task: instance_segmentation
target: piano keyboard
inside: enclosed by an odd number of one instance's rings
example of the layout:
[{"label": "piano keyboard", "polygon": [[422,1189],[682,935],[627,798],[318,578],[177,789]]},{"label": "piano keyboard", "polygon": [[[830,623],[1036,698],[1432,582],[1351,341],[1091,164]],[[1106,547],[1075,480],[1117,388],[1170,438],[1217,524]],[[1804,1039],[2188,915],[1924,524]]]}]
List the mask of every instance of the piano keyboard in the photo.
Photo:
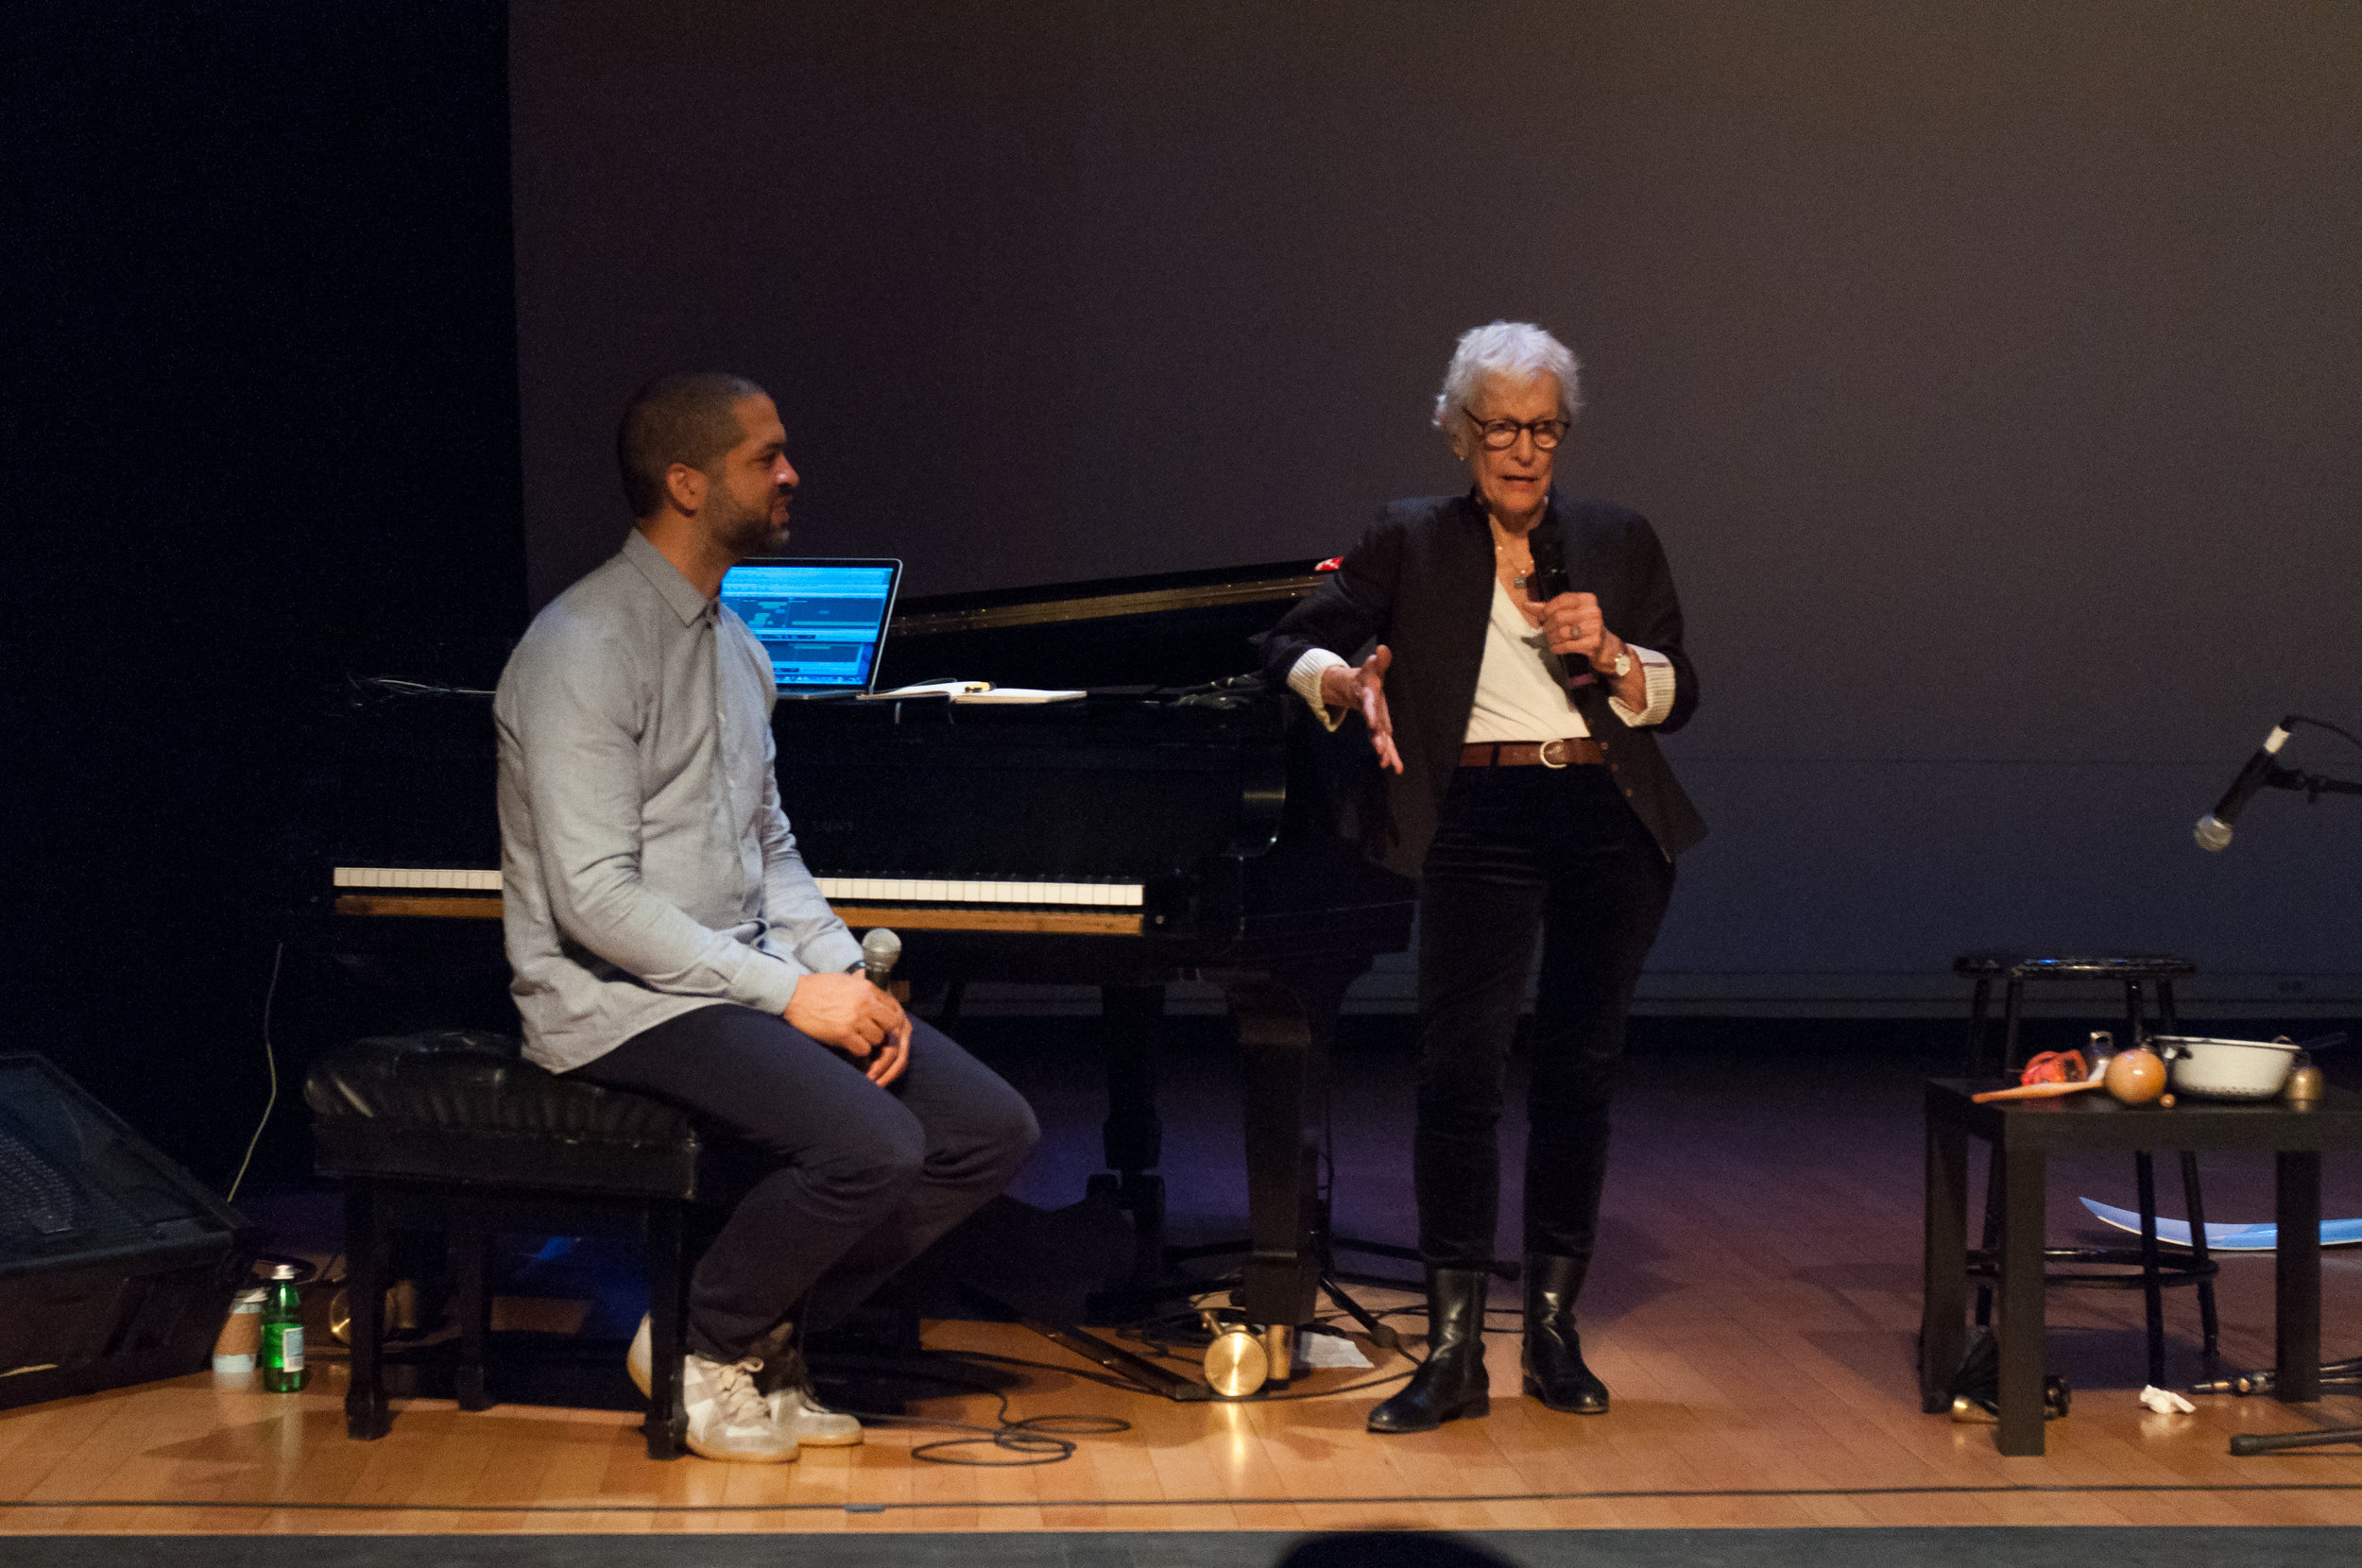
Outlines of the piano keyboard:
[{"label": "piano keyboard", "polygon": [[426,868],[373,868],[338,866],[333,869],[333,885],[339,889],[499,893],[502,887],[502,873],[498,870]]},{"label": "piano keyboard", "polygon": [[[1140,909],[1145,899],[1142,883],[1091,883],[1000,880],[816,877],[821,895],[831,902],[1018,906],[1035,908]],[[497,870],[444,868],[374,868],[339,866],[333,869],[333,886],[341,889],[402,892],[500,893],[502,874]]]},{"label": "piano keyboard", "polygon": [[1143,884],[954,880],[817,877],[816,880],[823,896],[831,901],[855,900],[865,902],[1139,909],[1143,903]]}]

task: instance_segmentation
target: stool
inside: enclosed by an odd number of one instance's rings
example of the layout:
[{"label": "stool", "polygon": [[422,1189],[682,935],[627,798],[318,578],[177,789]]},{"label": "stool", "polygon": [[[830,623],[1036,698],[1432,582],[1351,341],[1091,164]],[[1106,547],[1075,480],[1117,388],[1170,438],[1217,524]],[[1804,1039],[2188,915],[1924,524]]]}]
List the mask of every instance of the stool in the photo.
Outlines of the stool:
[{"label": "stool", "polygon": [[317,1168],[344,1182],[351,1356],[346,1409],[349,1436],[370,1440],[385,1435],[391,1420],[382,1383],[387,1233],[400,1229],[440,1233],[450,1239],[461,1332],[458,1404],[466,1411],[490,1408],[485,1382],[489,1242],[496,1232],[624,1236],[645,1244],[651,1298],[653,1393],[643,1430],[651,1458],[679,1457],[687,1430],[679,1383],[683,1349],[688,1209],[713,1186],[704,1146],[688,1112],[661,1101],[546,1071],[523,1060],[513,1037],[476,1031],[446,1031],[355,1040],[325,1055],[306,1076],[305,1099],[313,1114]]},{"label": "stool", "polygon": [[[2173,980],[2196,973],[2193,962],[2170,955],[2115,955],[2034,956],[2012,952],[1980,952],[1956,958],[1955,973],[1974,980],[1966,1066],[1971,1075],[2014,1081],[2022,1067],[2019,1044],[2025,985],[2031,980],[2117,980],[2123,987],[2128,1026],[2122,1048],[2131,1048],[2148,1031],[2143,985],[2153,986],[2157,1017],[2166,1033],[2176,1027]],[[2137,1273],[2045,1272],[2045,1285],[2087,1288],[2143,1289],[2150,1385],[2165,1386],[2162,1288],[2193,1285],[2199,1293],[2205,1373],[2214,1375],[2217,1357],[2219,1326],[2213,1283],[2220,1266],[2208,1253],[2197,1152],[2184,1149],[2180,1155],[2185,1204],[2192,1231],[2191,1255],[2186,1262],[2165,1263],[2157,1240],[2153,1153],[2139,1150],[2134,1156],[2141,1240],[2139,1248],[2045,1248],[2045,1262],[2139,1270]],[[1989,1170],[1981,1249],[1971,1255],[1970,1273],[1979,1280],[1975,1321],[1989,1324],[2002,1206],[2001,1164],[1997,1156]],[[1994,980],[2004,981],[2004,1026],[1997,1054],[1987,1055],[1985,1040]]]}]

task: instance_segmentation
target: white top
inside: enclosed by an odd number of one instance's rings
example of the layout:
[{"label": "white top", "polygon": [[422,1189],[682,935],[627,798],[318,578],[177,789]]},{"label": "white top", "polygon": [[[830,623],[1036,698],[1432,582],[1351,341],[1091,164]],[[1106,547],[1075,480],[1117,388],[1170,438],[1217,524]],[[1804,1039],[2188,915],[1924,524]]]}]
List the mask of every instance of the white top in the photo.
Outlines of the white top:
[{"label": "white top", "polygon": [[1589,737],[1588,727],[1571,702],[1564,661],[1547,649],[1544,632],[1527,622],[1498,578],[1494,580],[1480,677],[1463,741],[1470,743],[1528,741]]},{"label": "white top", "polygon": [[[1589,737],[1590,733],[1566,685],[1566,662],[1547,650],[1542,630],[1528,623],[1497,577],[1494,583],[1479,683],[1463,742],[1467,743],[1522,742]],[[1669,659],[1652,650],[1627,643],[1631,656],[1641,665],[1646,685],[1646,706],[1635,711],[1611,693],[1610,704],[1617,716],[1632,727],[1658,724],[1669,715],[1675,698],[1676,675]],[[1346,667],[1349,662],[1327,649],[1309,648],[1290,671],[1288,684],[1333,731],[1343,722],[1344,710],[1326,707],[1319,693],[1322,674],[1329,667]]]}]

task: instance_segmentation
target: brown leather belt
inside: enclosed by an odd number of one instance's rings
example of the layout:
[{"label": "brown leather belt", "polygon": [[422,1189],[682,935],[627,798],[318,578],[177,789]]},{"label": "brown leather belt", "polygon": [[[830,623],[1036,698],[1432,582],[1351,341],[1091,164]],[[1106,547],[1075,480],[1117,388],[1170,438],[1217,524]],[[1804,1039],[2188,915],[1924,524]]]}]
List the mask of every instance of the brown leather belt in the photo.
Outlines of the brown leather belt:
[{"label": "brown leather belt", "polygon": [[1546,742],[1472,743],[1463,746],[1460,765],[1465,767],[1540,765],[1559,769],[1570,765],[1601,765],[1605,757],[1596,741],[1586,738],[1559,740]]}]

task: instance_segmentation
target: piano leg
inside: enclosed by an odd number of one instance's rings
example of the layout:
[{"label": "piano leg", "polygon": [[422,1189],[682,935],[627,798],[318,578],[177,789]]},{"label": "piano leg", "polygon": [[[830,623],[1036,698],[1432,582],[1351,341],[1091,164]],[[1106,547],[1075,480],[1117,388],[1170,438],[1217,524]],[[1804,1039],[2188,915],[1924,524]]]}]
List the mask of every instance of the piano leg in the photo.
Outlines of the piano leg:
[{"label": "piano leg", "polygon": [[1103,1051],[1106,1075],[1108,1114],[1103,1128],[1104,1160],[1113,1173],[1091,1177],[1089,1192],[1110,1194],[1133,1220],[1137,1241],[1133,1277],[1143,1285],[1159,1277],[1164,1264],[1165,1199],[1162,1177],[1154,1172],[1161,1160],[1161,1123],[1156,1111],[1159,1038],[1164,1003],[1162,985],[1103,987]]},{"label": "piano leg", "polygon": [[[1288,1333],[1273,1336],[1275,1350],[1288,1350],[1296,1326],[1311,1321],[1326,1259],[1322,1256],[1318,1167],[1327,1106],[1329,1052],[1344,991],[1369,964],[1364,960],[1289,967],[1278,972],[1235,972],[1207,976],[1224,985],[1239,1028],[1248,1182],[1250,1249],[1234,1300],[1249,1322]],[[1271,1381],[1289,1381],[1292,1357],[1282,1355],[1273,1360]]]},{"label": "piano leg", "polygon": [[383,1342],[385,1326],[386,1237],[379,1223],[376,1194],[368,1181],[348,1181],[345,1193],[350,1359],[346,1409],[348,1436],[352,1440],[372,1440],[388,1435],[391,1419],[384,1386]]}]

